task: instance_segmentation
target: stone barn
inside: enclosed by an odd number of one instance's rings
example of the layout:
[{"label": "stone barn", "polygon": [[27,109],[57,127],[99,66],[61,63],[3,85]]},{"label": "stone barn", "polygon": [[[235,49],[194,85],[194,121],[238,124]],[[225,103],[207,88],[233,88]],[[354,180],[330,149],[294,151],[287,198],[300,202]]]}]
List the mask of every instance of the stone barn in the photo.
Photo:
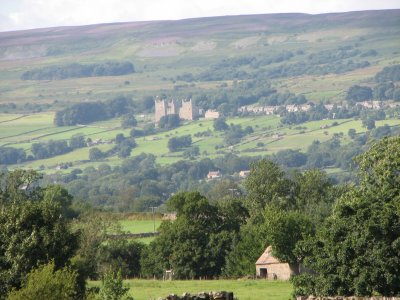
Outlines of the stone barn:
[{"label": "stone barn", "polygon": [[270,245],[259,258],[256,263],[256,273],[257,277],[269,279],[289,280],[292,274],[296,274],[298,269],[296,266],[292,266],[287,263],[280,262],[279,260],[272,255],[272,248]]}]

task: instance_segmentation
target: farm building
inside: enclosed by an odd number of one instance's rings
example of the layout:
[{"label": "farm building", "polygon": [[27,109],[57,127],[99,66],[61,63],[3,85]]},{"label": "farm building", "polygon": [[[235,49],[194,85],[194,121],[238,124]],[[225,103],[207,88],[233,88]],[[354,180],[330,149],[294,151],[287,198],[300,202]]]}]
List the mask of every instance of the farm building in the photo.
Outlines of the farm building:
[{"label": "farm building", "polygon": [[221,175],[220,171],[210,171],[207,175],[207,179],[216,179],[221,177]]},{"label": "farm building", "polygon": [[239,172],[239,176],[242,178],[246,178],[250,173],[250,170],[243,170]]},{"label": "farm building", "polygon": [[219,171],[210,171],[209,173],[208,171],[207,178],[208,179],[216,179],[221,177],[221,172]]},{"label": "farm building", "polygon": [[205,119],[218,119],[220,116],[219,112],[215,110],[207,110],[205,113]]},{"label": "farm building", "polygon": [[292,266],[287,263],[280,262],[277,258],[272,255],[272,248],[270,245],[259,258],[256,263],[256,276],[263,278],[270,279],[289,280],[292,274],[296,274],[298,269],[296,266]]}]

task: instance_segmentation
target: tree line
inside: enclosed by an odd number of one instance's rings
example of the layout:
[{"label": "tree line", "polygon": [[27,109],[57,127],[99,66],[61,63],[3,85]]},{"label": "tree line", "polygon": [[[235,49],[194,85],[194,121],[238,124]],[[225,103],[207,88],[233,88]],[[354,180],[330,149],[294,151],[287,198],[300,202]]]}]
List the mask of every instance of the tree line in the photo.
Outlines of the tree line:
[{"label": "tree line", "polygon": [[[179,75],[174,79],[188,82],[199,81],[243,80],[263,80],[277,78],[306,75],[324,75],[332,73],[337,74],[345,73],[356,69],[368,67],[371,64],[364,58],[378,55],[375,50],[362,51],[355,46],[348,45],[332,49],[306,54],[304,50],[300,49],[295,52],[289,51],[285,51],[275,54],[266,53],[256,56],[240,56],[232,58],[224,59],[210,67],[209,69],[198,74],[186,73]],[[291,58],[296,56],[300,62],[290,63]],[[275,63],[282,63],[280,66],[268,67]]]},{"label": "tree line", "polygon": [[25,150],[19,148],[7,147],[0,147],[0,164],[8,165],[13,164],[21,163],[27,161],[42,159],[51,157],[67,153],[79,148],[86,147],[86,142],[84,136],[79,134],[73,136],[68,140],[56,140],[58,141],[50,140],[48,142],[36,143],[31,144],[31,154],[27,155]]},{"label": "tree line", "polygon": [[133,112],[134,104],[131,98],[123,96],[120,96],[104,102],[96,102],[78,103],[59,111],[57,111],[54,120],[54,124],[57,126],[70,126],[80,124],[86,124],[90,123],[109,119],[131,113]]},{"label": "tree line", "polygon": [[74,63],[66,65],[53,65],[51,66],[33,69],[25,72],[21,75],[21,80],[59,80],[71,78],[96,77],[103,76],[119,76],[134,73],[135,71],[134,65],[128,61],[109,61],[104,63],[86,64]]},{"label": "tree line", "polygon": [[346,95],[346,99],[352,101],[357,102],[362,101],[366,101],[374,99],[382,101],[391,100],[400,101],[400,87],[395,83],[400,81],[400,65],[393,65],[385,67],[379,72],[375,75],[374,79],[376,83],[373,87],[356,85],[351,86],[348,90]]}]

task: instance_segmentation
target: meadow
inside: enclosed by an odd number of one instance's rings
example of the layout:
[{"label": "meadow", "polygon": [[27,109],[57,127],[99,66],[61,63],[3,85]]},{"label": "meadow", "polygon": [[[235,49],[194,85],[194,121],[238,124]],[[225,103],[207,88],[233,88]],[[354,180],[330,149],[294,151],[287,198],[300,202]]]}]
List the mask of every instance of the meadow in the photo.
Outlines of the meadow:
[{"label": "meadow", "polygon": [[[165,297],[173,293],[180,296],[185,292],[196,294],[204,291],[208,292],[213,291],[231,291],[238,300],[291,300],[292,286],[291,282],[283,281],[251,280],[252,279],[224,280],[176,280],[170,281],[152,280],[134,279],[124,281],[125,284],[130,287],[130,295],[136,300],[144,300],[157,299],[160,297]],[[91,281],[88,286],[99,286],[100,282]]]},{"label": "meadow", "polygon": [[132,233],[145,233],[150,232],[157,231],[157,230],[161,223],[161,219],[149,220],[135,220],[123,219],[125,220],[120,220],[119,223],[121,226],[122,231]]}]

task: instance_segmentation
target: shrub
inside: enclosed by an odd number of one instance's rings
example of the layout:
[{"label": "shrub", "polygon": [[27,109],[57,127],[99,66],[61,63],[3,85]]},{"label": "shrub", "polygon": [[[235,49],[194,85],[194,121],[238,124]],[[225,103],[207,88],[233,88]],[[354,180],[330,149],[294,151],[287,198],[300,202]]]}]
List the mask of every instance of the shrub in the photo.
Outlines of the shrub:
[{"label": "shrub", "polygon": [[37,299],[58,300],[66,300],[73,299],[77,294],[77,273],[68,267],[57,270],[55,270],[54,260],[46,265],[42,265],[32,271],[27,275],[27,279],[20,290],[12,290],[8,297],[11,300],[33,300]]}]

